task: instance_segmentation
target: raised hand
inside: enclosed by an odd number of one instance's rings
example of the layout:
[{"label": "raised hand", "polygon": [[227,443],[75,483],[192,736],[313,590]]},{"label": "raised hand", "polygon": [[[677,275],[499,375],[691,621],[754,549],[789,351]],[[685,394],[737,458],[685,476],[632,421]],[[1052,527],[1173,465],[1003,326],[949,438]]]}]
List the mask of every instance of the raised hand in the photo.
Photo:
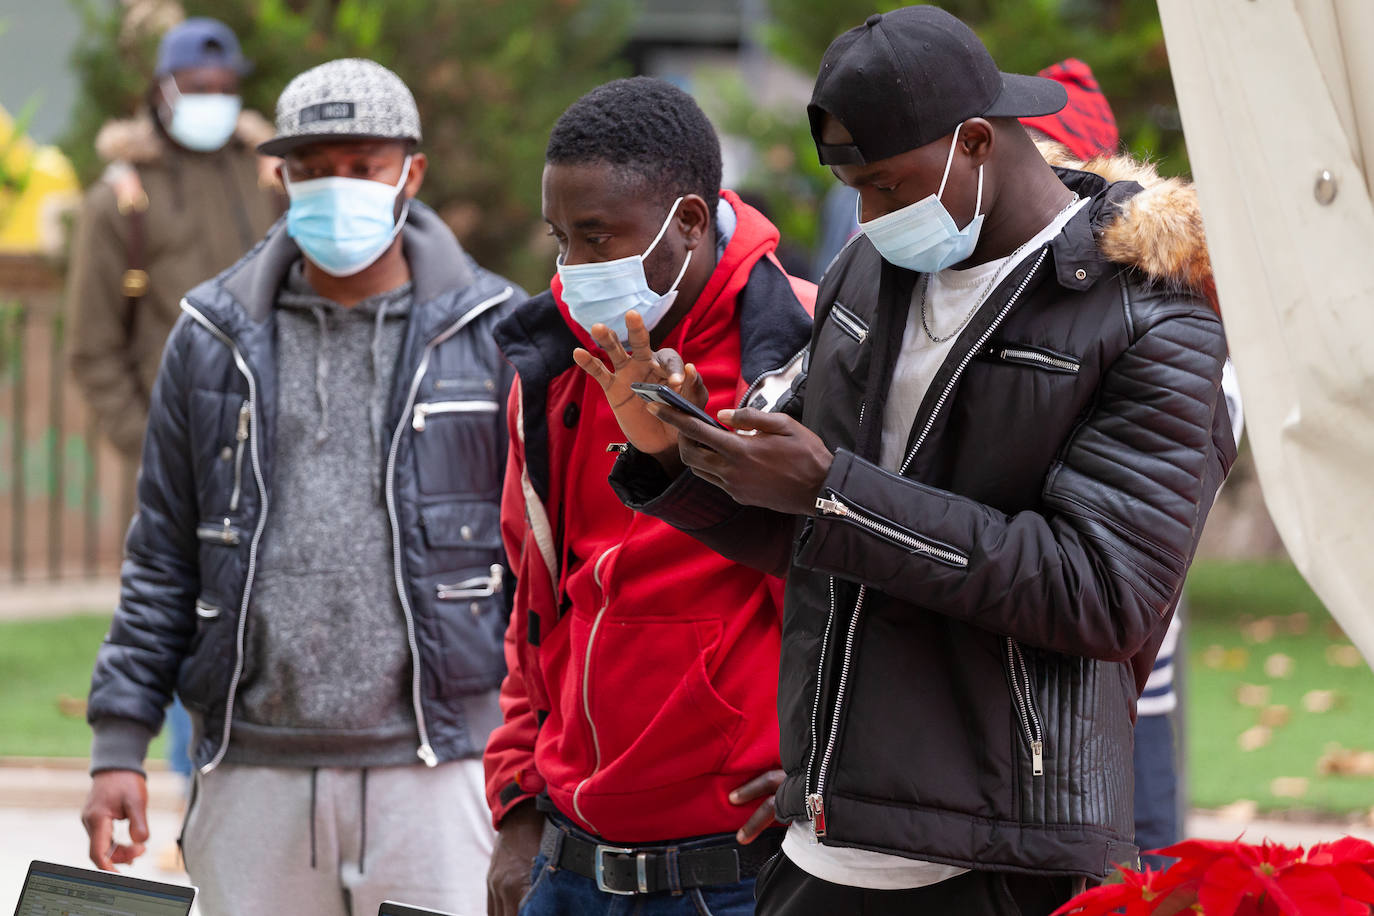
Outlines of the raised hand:
[{"label": "raised hand", "polygon": [[626,317],[630,349],[628,353],[614,333],[603,324],[594,325],[591,330],[592,336],[606,353],[611,363],[610,368],[585,348],[576,348],[573,360],[600,385],[625,436],[636,449],[659,460],[670,473],[674,474],[682,468],[678,453],[678,433],[674,427],[661,421],[646,409],[646,403],[629,388],[635,382],[666,384],[700,407],[706,405],[708,392],[694,366],[684,363],[680,355],[672,349],[652,351],[648,330],[637,312],[631,310]]}]

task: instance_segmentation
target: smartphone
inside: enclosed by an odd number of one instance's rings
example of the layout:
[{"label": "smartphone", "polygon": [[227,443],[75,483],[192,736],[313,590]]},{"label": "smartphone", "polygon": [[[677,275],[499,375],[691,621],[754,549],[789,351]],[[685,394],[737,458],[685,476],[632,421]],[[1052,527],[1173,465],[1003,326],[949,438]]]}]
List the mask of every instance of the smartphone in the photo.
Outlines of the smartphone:
[{"label": "smartphone", "polygon": [[729,431],[727,427],[673,390],[666,385],[647,383],[632,383],[630,387],[639,397],[646,401],[666,405],[689,415],[718,429]]}]

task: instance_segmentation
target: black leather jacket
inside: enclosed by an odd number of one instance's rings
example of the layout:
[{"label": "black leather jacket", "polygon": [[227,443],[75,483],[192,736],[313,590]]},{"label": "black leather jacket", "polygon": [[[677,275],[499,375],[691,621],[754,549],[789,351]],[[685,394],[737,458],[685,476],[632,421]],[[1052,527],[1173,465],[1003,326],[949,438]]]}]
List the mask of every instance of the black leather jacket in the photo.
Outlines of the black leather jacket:
[{"label": "black leather jacket", "polygon": [[625,502],[677,525],[731,557],[787,575],[779,702],[784,784],[776,796],[780,818],[812,818],[822,842],[983,869],[1104,876],[1114,862],[1133,859],[1132,740],[1133,708],[1180,590],[1214,496],[1236,453],[1220,387],[1227,346],[1217,314],[1176,280],[1107,259],[1098,244],[1111,226],[1148,244],[1202,245],[1202,239],[1159,238],[1150,207],[1132,206],[1141,186],[1065,170],[1060,179],[1089,200],[1058,236],[1015,268],[964,330],[921,404],[901,475],[877,467],[884,403],[917,275],[885,264],[862,236],[841,253],[821,284],[808,366],[787,409],[836,451],[814,515],[787,526],[774,512],[744,507],[688,473],[667,486],[651,461],[633,452],[623,455],[612,476]]},{"label": "black leather jacket", "polygon": [[[87,712],[100,744],[102,726],[157,731],[173,688],[203,724],[201,739],[190,753],[198,768],[217,764],[224,754],[243,657],[258,541],[270,506],[277,409],[274,305],[285,271],[301,256],[282,221],[236,265],[186,295],[154,388],[138,488],[139,510],[128,533],[119,607],[97,658]],[[397,366],[386,421],[385,490],[394,543],[394,575],[411,644],[417,756],[427,763],[481,754],[486,735],[464,721],[460,698],[495,688],[505,674],[502,640],[508,618],[505,566],[499,531],[499,505],[506,453],[506,396],[512,376],[491,335],[495,323],[526,297],[521,289],[474,264],[433,210],[413,201],[402,237],[414,284],[414,303]],[[456,598],[439,587],[481,579]]]}]

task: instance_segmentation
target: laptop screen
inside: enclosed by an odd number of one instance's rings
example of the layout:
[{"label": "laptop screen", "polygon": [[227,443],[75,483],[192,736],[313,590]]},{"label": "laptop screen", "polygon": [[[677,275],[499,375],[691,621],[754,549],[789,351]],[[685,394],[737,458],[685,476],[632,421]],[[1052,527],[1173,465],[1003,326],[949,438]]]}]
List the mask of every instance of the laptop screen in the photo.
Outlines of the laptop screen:
[{"label": "laptop screen", "polygon": [[130,878],[125,876],[34,861],[30,867],[15,916],[188,916],[195,889]]}]

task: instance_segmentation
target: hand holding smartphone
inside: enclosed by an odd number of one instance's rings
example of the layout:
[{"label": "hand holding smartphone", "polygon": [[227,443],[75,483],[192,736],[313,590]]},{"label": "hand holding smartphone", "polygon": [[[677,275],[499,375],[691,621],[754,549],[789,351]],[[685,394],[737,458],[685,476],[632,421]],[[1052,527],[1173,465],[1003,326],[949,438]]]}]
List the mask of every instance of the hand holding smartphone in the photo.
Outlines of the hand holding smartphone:
[{"label": "hand holding smartphone", "polygon": [[647,402],[662,404],[685,413],[720,430],[728,431],[730,429],[666,385],[650,383],[632,383],[630,387],[634,393]]}]

